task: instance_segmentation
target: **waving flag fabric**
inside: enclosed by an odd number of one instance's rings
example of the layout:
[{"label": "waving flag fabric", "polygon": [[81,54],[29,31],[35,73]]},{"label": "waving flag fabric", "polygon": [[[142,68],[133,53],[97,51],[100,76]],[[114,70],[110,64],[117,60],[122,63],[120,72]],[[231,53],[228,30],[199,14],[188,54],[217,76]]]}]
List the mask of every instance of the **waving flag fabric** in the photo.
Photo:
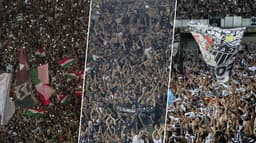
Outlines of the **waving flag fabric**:
[{"label": "waving flag fabric", "polygon": [[30,69],[30,74],[33,84],[37,85],[37,84],[41,83],[41,82],[45,84],[49,84],[49,77],[48,64],[43,65],[39,66],[36,68]]},{"label": "waving flag fabric", "polygon": [[3,73],[1,74],[0,75],[0,125],[4,125],[7,124],[10,119],[13,115],[15,111],[15,106],[13,102],[10,98],[9,96],[11,84],[11,74],[7,73]]},{"label": "waving flag fabric", "polygon": [[74,63],[74,59],[72,58],[67,57],[67,58],[62,59],[58,61],[58,64],[62,67],[67,68]]},{"label": "waving flag fabric", "polygon": [[21,48],[20,50],[19,57],[19,64],[20,70],[26,69],[24,70],[29,70],[29,66],[26,60],[26,57],[25,48]]},{"label": "waving flag fabric", "polygon": [[194,38],[198,44],[204,60],[207,64],[214,67],[214,73],[219,83],[220,82],[226,82],[229,80],[229,76],[231,71],[233,67],[233,62],[235,58],[235,56],[238,52],[239,48],[244,32],[246,28],[245,27],[239,28],[227,29],[223,29],[216,27],[205,25],[198,23],[194,23],[190,22],[188,25],[191,32]]},{"label": "waving flag fabric", "polygon": [[25,115],[31,117],[42,117],[44,115],[45,111],[44,109],[26,109],[25,111]]},{"label": "waving flag fabric", "polygon": [[49,85],[49,79],[48,64],[44,64],[46,65],[42,65],[36,68],[34,68],[30,70],[30,74],[32,81],[35,86],[42,104],[45,105],[49,105],[51,101],[50,102],[50,98],[55,92],[55,90],[51,87]]}]

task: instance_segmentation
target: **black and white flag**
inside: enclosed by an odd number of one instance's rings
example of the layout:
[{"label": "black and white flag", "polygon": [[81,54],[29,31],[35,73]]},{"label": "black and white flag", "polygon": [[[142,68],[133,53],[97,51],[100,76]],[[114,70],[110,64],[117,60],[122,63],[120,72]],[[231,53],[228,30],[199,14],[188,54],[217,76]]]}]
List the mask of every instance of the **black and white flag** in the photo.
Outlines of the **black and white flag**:
[{"label": "black and white flag", "polygon": [[214,67],[214,73],[219,83],[220,82],[226,82],[229,80],[229,76],[231,71],[233,67],[233,63],[235,58],[235,55],[238,53],[240,44],[245,30],[246,29],[245,27],[239,28],[227,29],[223,29],[198,23],[194,23],[190,22],[188,25],[191,32],[194,38],[198,44],[204,60],[207,64]]}]

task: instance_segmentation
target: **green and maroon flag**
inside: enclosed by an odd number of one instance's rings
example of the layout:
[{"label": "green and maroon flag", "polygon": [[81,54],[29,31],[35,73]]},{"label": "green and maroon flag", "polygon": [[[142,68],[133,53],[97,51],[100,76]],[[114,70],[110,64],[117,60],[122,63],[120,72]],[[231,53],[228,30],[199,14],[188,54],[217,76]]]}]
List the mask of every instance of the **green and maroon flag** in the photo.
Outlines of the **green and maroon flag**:
[{"label": "green and maroon flag", "polygon": [[67,57],[65,58],[64,58],[58,61],[57,63],[62,67],[67,68],[73,64],[75,60],[73,58]]}]

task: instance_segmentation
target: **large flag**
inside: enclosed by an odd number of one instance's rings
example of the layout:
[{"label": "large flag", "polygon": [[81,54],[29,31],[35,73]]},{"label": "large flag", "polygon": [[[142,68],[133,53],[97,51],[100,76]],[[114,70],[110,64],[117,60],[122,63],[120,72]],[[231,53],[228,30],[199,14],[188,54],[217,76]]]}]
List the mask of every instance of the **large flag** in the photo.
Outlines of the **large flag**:
[{"label": "large flag", "polygon": [[24,70],[29,70],[29,66],[26,60],[26,57],[25,48],[21,48],[20,50],[19,57],[19,64],[20,70],[26,69]]},{"label": "large flag", "polygon": [[25,70],[21,70],[21,71],[16,72],[16,85],[19,85],[29,81],[30,79],[29,72]]},{"label": "large flag", "polygon": [[8,122],[15,112],[15,106],[13,102],[9,97],[10,88],[11,84],[11,74],[7,73],[4,73],[0,74],[0,124],[3,125],[7,124]]},{"label": "large flag", "polygon": [[17,98],[15,101],[16,108],[17,107],[22,108],[26,108],[35,106],[38,102],[38,101],[35,97],[34,95],[30,94],[26,96],[21,100]]},{"label": "large flag", "polygon": [[30,70],[30,74],[33,84],[37,85],[37,84],[41,83],[41,82],[45,84],[49,84],[49,77],[48,64],[44,64],[46,65],[42,65],[36,68],[34,68]]},{"label": "large flag", "polygon": [[21,107],[22,108],[26,107],[30,107],[34,106],[37,102],[36,98],[32,95],[31,88],[31,80],[30,82],[29,72],[25,70],[21,70],[16,73],[16,84],[15,88],[16,98],[15,103],[17,107]]},{"label": "large flag", "polygon": [[38,70],[38,79],[45,84],[49,84],[49,75],[48,64],[44,64],[46,65],[42,65],[37,68]]},{"label": "large flag", "polygon": [[42,82],[36,85],[35,86],[39,96],[40,100],[43,105],[49,105],[51,101],[50,102],[50,98],[55,92],[55,90],[47,84],[43,84]]},{"label": "large flag", "polygon": [[55,91],[54,89],[49,86],[49,79],[48,64],[47,64],[40,66],[36,68],[31,69],[30,72],[31,77],[32,81],[35,86],[42,104],[45,105],[49,105],[50,103],[50,98]]},{"label": "large flag", "polygon": [[216,27],[205,25],[198,23],[194,23],[190,22],[188,25],[191,32],[194,38],[198,44],[204,60],[207,64],[214,67],[214,73],[216,77],[218,82],[226,82],[229,80],[229,76],[231,71],[233,67],[233,62],[235,58],[235,56],[238,52],[239,50],[239,46],[241,42],[244,32],[246,28],[245,27],[239,28],[227,29],[223,29]]}]

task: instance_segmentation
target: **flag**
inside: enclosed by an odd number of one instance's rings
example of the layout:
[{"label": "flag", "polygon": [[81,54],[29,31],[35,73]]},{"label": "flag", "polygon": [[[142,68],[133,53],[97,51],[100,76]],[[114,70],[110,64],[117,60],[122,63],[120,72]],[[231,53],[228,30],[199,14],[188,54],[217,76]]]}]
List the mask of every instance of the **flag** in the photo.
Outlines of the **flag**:
[{"label": "flag", "polygon": [[27,82],[24,83],[19,85],[15,87],[16,98],[20,100],[22,100],[27,96],[31,94],[30,92],[31,92],[29,85],[29,83]]},{"label": "flag", "polygon": [[72,58],[67,57],[67,58],[62,59],[57,62],[59,65],[65,68],[66,68],[73,64],[74,63],[74,59]]},{"label": "flag", "polygon": [[43,94],[39,93],[38,92],[40,100],[42,104],[43,105],[48,106],[51,102],[50,98],[46,99],[45,98]]},{"label": "flag", "polygon": [[23,70],[16,72],[16,73],[15,77],[16,75],[16,85],[19,85],[29,81],[30,79],[29,72],[25,70]]},{"label": "flag", "polygon": [[41,83],[41,82],[45,84],[49,84],[49,77],[48,64],[44,64],[46,65],[42,65],[36,68],[30,69],[30,74],[33,84],[37,85],[37,84]]},{"label": "flag", "polygon": [[49,77],[48,64],[44,64],[46,65],[42,65],[37,68],[38,70],[38,79],[45,84],[49,84]]},{"label": "flag", "polygon": [[29,79],[29,75],[28,71],[24,70],[20,70],[22,71],[18,71],[16,74],[16,84],[15,88],[16,98],[19,98],[17,99],[21,100],[30,94]]},{"label": "flag", "polygon": [[76,73],[69,72],[71,73],[67,73],[66,76],[68,79],[77,79],[78,78],[76,74]]},{"label": "flag", "polygon": [[15,102],[16,107],[23,108],[28,108],[32,107],[38,103],[38,100],[32,95],[30,94],[21,99],[17,98],[16,98],[14,102]]},{"label": "flag", "polygon": [[230,74],[233,67],[233,62],[235,58],[235,55],[238,53],[240,44],[245,30],[246,29],[245,27],[228,29],[223,29],[216,27],[205,25],[203,24],[190,22],[188,25],[191,32],[195,40],[199,46],[199,48],[202,54],[204,61],[209,65],[214,67],[214,73],[216,77],[218,82],[222,82],[223,83],[228,81],[229,79]]},{"label": "flag", "polygon": [[35,97],[31,94],[31,83],[29,75],[29,72],[24,69],[22,70],[17,72],[16,75],[16,85],[14,89],[15,89],[15,96],[16,94],[15,104],[16,106],[21,108],[30,107],[34,106],[38,102]]},{"label": "flag", "polygon": [[173,102],[176,98],[170,89],[167,94],[168,96],[168,107],[172,105]]},{"label": "flag", "polygon": [[35,53],[35,55],[40,55],[38,56],[45,57],[46,55],[46,53],[44,48],[39,48]]},{"label": "flag", "polygon": [[45,111],[44,109],[26,109],[25,111],[25,115],[31,117],[42,117],[44,115]]},{"label": "flag", "polygon": [[41,83],[40,83],[36,85],[36,90],[38,91],[39,95],[39,97],[42,97],[40,98],[44,100],[41,100],[43,104],[47,104],[44,102],[48,102],[49,104],[49,100],[53,93],[55,93],[55,90],[51,87],[48,85]]},{"label": "flag", "polygon": [[66,77],[70,79],[82,79],[83,77],[83,71],[73,71],[71,70],[65,74]]},{"label": "flag", "polygon": [[9,96],[11,84],[11,74],[7,73],[3,73],[1,74],[0,75],[0,125],[6,125],[11,118],[15,112],[15,106],[13,102],[10,98]]},{"label": "flag", "polygon": [[25,69],[25,70],[29,70],[29,66],[26,60],[26,57],[25,48],[21,48],[20,50],[19,57],[19,64],[20,70]]},{"label": "flag", "polygon": [[48,64],[44,64],[46,65],[42,65],[36,68],[31,69],[30,72],[31,78],[34,84],[39,95],[40,100],[43,105],[49,105],[51,101],[50,102],[50,98],[55,91],[52,87],[49,86],[49,79]]},{"label": "flag", "polygon": [[36,68],[32,68],[34,69],[30,69],[30,71],[29,71],[31,79],[33,84],[36,85],[42,82],[40,80],[38,77],[38,69]]},{"label": "flag", "polygon": [[71,95],[64,95],[60,97],[61,99],[61,104],[67,105],[65,104],[67,104],[71,101],[72,97]]},{"label": "flag", "polygon": [[77,96],[82,96],[82,90],[77,90],[73,93]]}]

